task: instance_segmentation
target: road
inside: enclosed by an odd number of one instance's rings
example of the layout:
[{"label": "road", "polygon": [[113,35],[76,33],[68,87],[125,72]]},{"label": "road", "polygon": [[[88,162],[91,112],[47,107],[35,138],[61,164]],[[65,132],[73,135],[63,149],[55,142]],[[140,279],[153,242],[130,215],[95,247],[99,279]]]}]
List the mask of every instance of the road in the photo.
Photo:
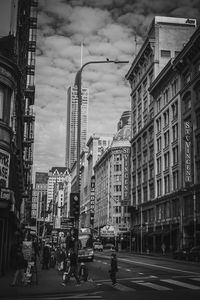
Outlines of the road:
[{"label": "road", "polygon": [[61,294],[56,294],[46,297],[30,297],[29,300],[34,299],[47,299],[51,300],[72,299],[89,299],[120,300],[124,298],[124,300],[147,300],[154,300],[159,297],[163,300],[168,300],[179,299],[184,300],[189,299],[193,300],[200,299],[200,263],[185,262],[161,257],[154,257],[137,255],[122,253],[117,253],[119,271],[117,275],[118,284],[114,287],[112,287],[108,271],[110,267],[110,252],[96,253],[95,251],[95,257],[93,262],[86,263],[89,269],[89,274],[90,280],[94,281],[96,286],[93,290],[87,290],[83,292],[74,291],[73,293],[65,292]]}]

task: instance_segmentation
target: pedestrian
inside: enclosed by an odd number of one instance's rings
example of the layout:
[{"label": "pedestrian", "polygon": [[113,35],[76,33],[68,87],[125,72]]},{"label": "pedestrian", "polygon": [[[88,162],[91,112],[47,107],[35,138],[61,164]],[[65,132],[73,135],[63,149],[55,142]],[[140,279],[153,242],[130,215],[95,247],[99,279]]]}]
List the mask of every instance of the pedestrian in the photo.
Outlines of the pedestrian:
[{"label": "pedestrian", "polygon": [[80,284],[80,280],[78,276],[78,258],[76,252],[75,253],[74,249],[71,249],[69,258],[70,262],[70,267],[69,272],[66,277],[65,281],[65,285],[70,279],[70,277],[74,276],[76,280],[77,284]]},{"label": "pedestrian", "polygon": [[79,277],[80,281],[82,280],[86,282],[88,279],[88,269],[84,262],[81,262],[79,272]]},{"label": "pedestrian", "polygon": [[163,256],[164,255],[166,254],[165,250],[166,252],[166,247],[164,241],[161,246]]},{"label": "pedestrian", "polygon": [[18,283],[16,282],[20,280],[21,285],[24,285],[25,274],[25,270],[27,267],[27,262],[24,258],[23,252],[21,247],[19,247],[16,252],[15,261],[15,270],[13,279],[11,285],[13,287]]},{"label": "pedestrian", "polygon": [[49,269],[50,257],[50,251],[48,246],[46,244],[43,249],[42,264],[42,269],[47,269],[47,270]]},{"label": "pedestrian", "polygon": [[115,253],[113,253],[111,254],[110,267],[110,271],[109,269],[110,276],[112,283],[113,286],[115,286],[117,282],[116,279],[116,274],[118,271],[118,265],[117,258]]}]

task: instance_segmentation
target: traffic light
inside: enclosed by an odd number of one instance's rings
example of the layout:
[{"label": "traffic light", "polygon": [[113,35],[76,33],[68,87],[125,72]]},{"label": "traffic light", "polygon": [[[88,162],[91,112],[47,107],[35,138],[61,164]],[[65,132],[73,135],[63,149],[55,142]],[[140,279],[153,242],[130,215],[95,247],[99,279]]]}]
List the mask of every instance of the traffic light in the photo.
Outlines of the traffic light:
[{"label": "traffic light", "polygon": [[76,218],[74,219],[78,219],[80,212],[80,193],[70,193],[70,216]]}]

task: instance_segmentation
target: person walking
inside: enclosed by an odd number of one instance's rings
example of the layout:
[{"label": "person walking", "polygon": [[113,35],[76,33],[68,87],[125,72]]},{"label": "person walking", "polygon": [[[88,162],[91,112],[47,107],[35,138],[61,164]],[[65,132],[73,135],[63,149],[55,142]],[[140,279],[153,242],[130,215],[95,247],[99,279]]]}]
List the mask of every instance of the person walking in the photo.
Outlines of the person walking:
[{"label": "person walking", "polygon": [[27,267],[27,262],[24,258],[23,251],[22,253],[22,248],[18,248],[16,253],[15,262],[15,271],[13,279],[11,285],[13,288],[16,285],[20,278],[20,281],[23,286],[24,284],[25,274],[25,270]]},{"label": "person walking", "polygon": [[70,259],[70,266],[69,273],[67,275],[65,281],[65,285],[70,279],[70,277],[74,276],[76,280],[77,284],[80,284],[80,280],[78,274],[78,258],[76,253],[73,248],[70,252],[69,261]]},{"label": "person walking", "polygon": [[165,256],[166,252],[166,247],[164,241],[161,246],[163,256]]},{"label": "person walking", "polygon": [[118,265],[117,258],[115,253],[113,253],[111,254],[110,267],[110,271],[109,269],[110,277],[112,282],[112,286],[115,286],[117,282],[116,278],[116,274],[118,271]]},{"label": "person walking", "polygon": [[49,269],[50,255],[50,250],[48,246],[46,244],[43,249],[42,264],[42,269],[47,269],[47,270]]}]

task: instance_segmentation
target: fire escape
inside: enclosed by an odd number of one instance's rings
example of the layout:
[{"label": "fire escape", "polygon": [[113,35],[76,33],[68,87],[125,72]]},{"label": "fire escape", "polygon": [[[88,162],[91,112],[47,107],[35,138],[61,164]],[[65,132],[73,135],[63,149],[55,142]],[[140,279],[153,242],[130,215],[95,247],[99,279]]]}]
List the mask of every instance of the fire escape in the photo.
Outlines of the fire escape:
[{"label": "fire escape", "polygon": [[25,192],[24,196],[26,200],[25,203],[25,222],[29,222],[31,215],[31,210],[32,188],[32,176],[33,154],[34,132],[34,126],[35,118],[33,108],[35,97],[35,87],[34,83],[35,71],[36,44],[37,30],[37,12],[38,0],[30,0],[30,14],[28,26],[29,31],[28,48],[27,54],[26,75],[26,84],[24,94],[24,141],[23,139],[24,147],[24,153],[23,151],[24,159],[24,170],[25,188]]}]

